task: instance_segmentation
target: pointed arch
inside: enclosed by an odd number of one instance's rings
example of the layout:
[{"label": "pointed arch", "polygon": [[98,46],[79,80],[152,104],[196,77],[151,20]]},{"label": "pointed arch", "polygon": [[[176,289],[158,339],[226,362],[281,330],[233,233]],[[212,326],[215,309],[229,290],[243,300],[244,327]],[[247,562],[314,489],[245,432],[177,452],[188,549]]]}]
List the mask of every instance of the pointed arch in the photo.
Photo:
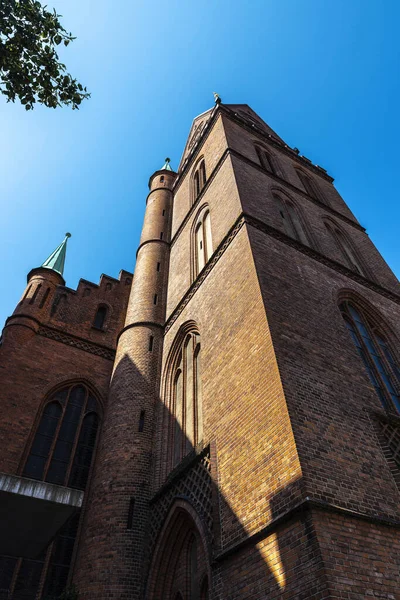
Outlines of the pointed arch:
[{"label": "pointed arch", "polygon": [[[185,597],[191,600],[199,600],[203,598],[201,594],[204,589],[204,581],[207,580],[207,594],[209,583],[211,579],[209,543],[202,521],[193,507],[187,500],[178,497],[172,505],[162,527],[156,543],[151,562],[148,584],[148,600],[174,600],[178,592],[186,592]],[[178,566],[182,568],[183,564],[187,573],[187,590],[174,588],[175,574]]]},{"label": "pointed arch", "polygon": [[191,232],[191,277],[193,281],[205,266],[213,254],[213,249],[210,210],[208,204],[203,204],[199,209],[194,217]]},{"label": "pointed arch", "polygon": [[327,205],[329,204],[326,199],[314,177],[299,167],[295,167],[295,170],[300,181],[307,194],[312,198],[321,202]]},{"label": "pointed arch", "polygon": [[315,243],[303,217],[302,213],[294,199],[284,191],[278,188],[272,188],[272,194],[278,210],[285,233],[289,236],[305,245],[312,247],[315,247]]},{"label": "pointed arch", "polygon": [[73,381],[56,387],[44,400],[37,416],[35,424],[26,448],[22,472],[24,476],[61,485],[66,485],[80,489],[85,489],[97,439],[101,409],[97,396],[93,393],[92,389],[80,381]]},{"label": "pointed arch", "polygon": [[163,478],[197,445],[202,441],[203,433],[201,370],[200,360],[201,352],[200,334],[196,324],[191,320],[181,326],[172,345],[166,362],[162,386],[163,410],[162,437],[163,435],[161,457]]},{"label": "pointed arch", "polygon": [[104,330],[105,324],[108,318],[109,314],[109,308],[106,304],[102,303],[97,306],[97,307],[95,315],[93,322],[93,327],[100,330]]},{"label": "pointed arch", "polygon": [[[55,385],[46,395],[38,412],[35,423],[25,449],[24,458],[19,471],[22,475],[30,478],[84,490],[87,485],[96,447],[101,410],[99,398],[92,385],[80,379],[75,379]],[[58,597],[62,592],[67,581],[80,519],[79,510],[61,529],[48,548],[34,560],[28,559],[16,560],[13,568],[12,583],[14,595],[23,594],[30,598],[46,596]]]},{"label": "pointed arch", "polygon": [[259,161],[261,166],[267,171],[272,174],[277,175],[278,173],[276,156],[267,148],[263,145],[256,141],[254,144],[257,155]]},{"label": "pointed arch", "polygon": [[368,270],[351,240],[347,234],[339,224],[333,219],[331,217],[325,216],[323,220],[326,228],[334,242],[342,258],[342,261],[352,270],[363,276],[370,276]]},{"label": "pointed arch", "polygon": [[400,360],[396,350],[395,337],[389,333],[389,329],[384,325],[384,321],[377,311],[364,301],[360,301],[360,297],[354,293],[342,291],[338,297],[338,304],[348,332],[373,386],[382,405],[387,411],[400,413]]},{"label": "pointed arch", "polygon": [[198,159],[192,169],[190,180],[190,188],[191,204],[193,205],[197,199],[204,187],[206,183],[207,179],[206,172],[206,168],[204,156],[198,157]]}]

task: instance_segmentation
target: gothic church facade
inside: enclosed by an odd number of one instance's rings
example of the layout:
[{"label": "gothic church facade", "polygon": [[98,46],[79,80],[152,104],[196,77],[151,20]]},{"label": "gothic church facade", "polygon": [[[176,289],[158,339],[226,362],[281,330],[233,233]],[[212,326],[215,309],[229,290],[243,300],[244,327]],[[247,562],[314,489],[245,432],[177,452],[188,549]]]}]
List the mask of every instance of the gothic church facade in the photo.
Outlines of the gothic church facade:
[{"label": "gothic church facade", "polygon": [[218,98],[215,106],[195,119],[177,173],[168,162],[151,176],[134,276],[123,270],[117,280],[103,275],[98,285],[81,279],[76,291],[65,286],[63,274],[67,237],[43,265],[29,272],[27,286],[12,316],[7,319],[0,348],[0,513],[0,597],[9,599],[72,598],[77,591],[81,600],[233,600],[398,598],[400,555],[400,287],[396,278],[333,185],[330,175],[284,142],[249,106],[222,104]]}]

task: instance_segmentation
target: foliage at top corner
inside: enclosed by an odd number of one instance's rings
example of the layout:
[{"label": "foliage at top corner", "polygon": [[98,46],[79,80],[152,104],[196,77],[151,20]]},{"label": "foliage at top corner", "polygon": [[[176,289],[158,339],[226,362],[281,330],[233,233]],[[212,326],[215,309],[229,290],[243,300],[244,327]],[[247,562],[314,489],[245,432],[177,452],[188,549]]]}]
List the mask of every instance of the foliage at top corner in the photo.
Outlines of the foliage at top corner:
[{"label": "foliage at top corner", "polygon": [[68,105],[77,110],[82,101],[90,96],[86,89],[66,71],[66,66],[60,62],[57,51],[58,45],[68,46],[75,38],[63,28],[59,20],[60,16],[54,8],[51,12],[37,0],[0,0],[0,92],[6,96],[8,102],[18,98],[27,110],[31,110],[36,102],[52,108],[64,105]]}]

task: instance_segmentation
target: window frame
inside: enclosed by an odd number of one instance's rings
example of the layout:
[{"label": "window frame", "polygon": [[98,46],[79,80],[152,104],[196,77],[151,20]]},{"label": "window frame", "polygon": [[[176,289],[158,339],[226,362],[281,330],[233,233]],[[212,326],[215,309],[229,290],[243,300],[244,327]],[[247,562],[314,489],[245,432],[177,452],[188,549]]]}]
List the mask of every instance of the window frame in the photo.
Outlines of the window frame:
[{"label": "window frame", "polygon": [[[383,407],[389,413],[400,416],[400,364],[393,349],[393,345],[388,341],[388,337],[379,325],[375,325],[362,308],[356,303],[350,299],[343,299],[339,305],[339,310],[348,330],[370,380]],[[355,317],[354,313],[359,316],[359,320],[367,335],[363,335]],[[393,361],[390,361],[379,340],[383,342]],[[395,395],[397,400],[392,399]],[[364,338],[369,339],[367,343]]]},{"label": "window frame", "polygon": [[[86,489],[89,480],[98,442],[101,425],[101,420],[102,412],[100,402],[97,394],[92,391],[88,385],[81,381],[76,381],[62,386],[48,395],[39,412],[24,454],[24,458],[20,470],[22,476],[44,482],[70,487],[74,489]],[[54,455],[61,428],[62,428],[67,409],[70,403],[71,394],[74,389],[80,387],[84,389],[85,394],[74,435],[73,440],[68,442],[72,444],[69,458],[63,481],[63,483],[55,483],[47,480],[49,476],[49,471]],[[41,476],[37,477],[27,472],[28,468],[28,461],[32,455],[32,451],[47,407],[52,404],[57,404],[62,409],[55,429],[52,435],[52,440],[48,452]],[[95,414],[97,418],[95,440],[92,449],[91,459],[88,471],[87,479],[84,488],[70,485],[70,480],[76,457],[85,418],[90,414]],[[94,403],[95,408],[88,408],[90,402]],[[62,401],[60,398],[65,391],[65,397]]]},{"label": "window frame", "polygon": [[[272,195],[279,211],[284,226],[285,234],[292,239],[308,247],[313,248],[315,245],[313,239],[308,230],[301,212],[294,201],[278,190],[272,190]],[[295,236],[291,235],[286,228],[284,220],[286,220],[290,228],[295,234]],[[292,216],[292,211],[296,215],[300,229],[300,233],[297,225]],[[285,214],[282,214],[281,206],[283,209]],[[303,234],[305,241],[302,240],[302,234]]]}]

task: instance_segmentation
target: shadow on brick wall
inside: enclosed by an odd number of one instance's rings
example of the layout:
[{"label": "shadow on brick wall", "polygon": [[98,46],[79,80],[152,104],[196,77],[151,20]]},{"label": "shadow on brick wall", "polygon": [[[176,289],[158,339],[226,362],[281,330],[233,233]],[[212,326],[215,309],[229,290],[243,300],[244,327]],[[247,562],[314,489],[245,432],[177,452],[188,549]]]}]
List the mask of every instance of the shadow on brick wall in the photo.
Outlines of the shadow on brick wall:
[{"label": "shadow on brick wall", "polygon": [[[217,454],[215,440],[204,440],[194,448],[185,438],[186,455],[164,480],[160,476],[163,448],[159,441],[160,427],[167,417],[173,419],[159,398],[154,401],[154,420],[146,403],[152,386],[126,355],[117,366],[114,374],[81,535],[79,551],[74,570],[74,580],[83,598],[138,598],[149,600],[228,600],[329,597],[316,595],[327,590],[323,575],[315,576],[322,566],[310,513],[297,511],[290,515],[290,509],[298,499],[301,481],[296,480],[277,492],[271,500],[266,500],[264,526],[252,531],[237,517],[218,486]],[[139,420],[144,405],[147,411],[143,431],[139,431]]]}]

